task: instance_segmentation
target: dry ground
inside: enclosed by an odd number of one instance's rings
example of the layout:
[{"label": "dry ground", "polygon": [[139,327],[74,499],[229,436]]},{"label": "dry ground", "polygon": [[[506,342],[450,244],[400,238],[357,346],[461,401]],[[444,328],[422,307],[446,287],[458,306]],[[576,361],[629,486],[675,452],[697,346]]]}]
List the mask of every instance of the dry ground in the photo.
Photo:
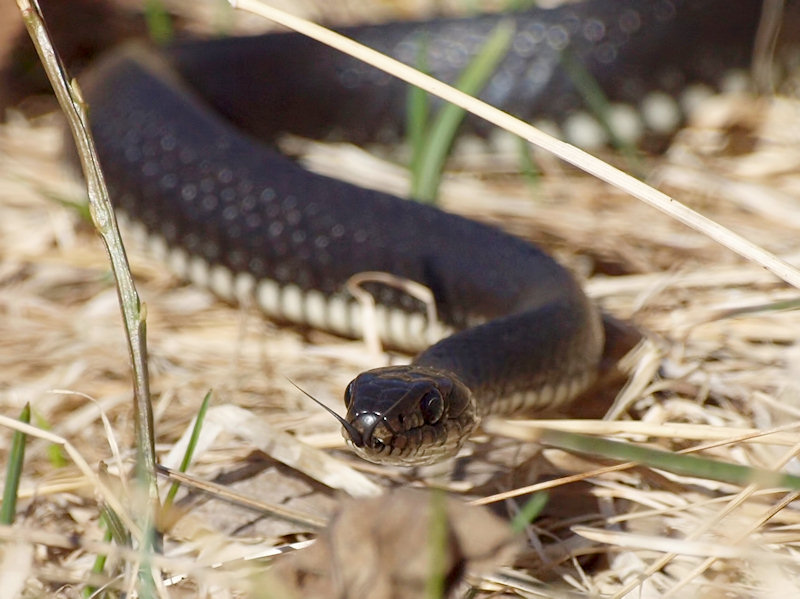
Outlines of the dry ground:
[{"label": "dry ground", "polygon": [[[611,421],[644,423],[639,431],[606,433],[676,451],[708,440],[735,439],[748,430],[784,427],[781,434],[723,444],[705,453],[736,463],[797,471],[795,422],[800,414],[800,316],[797,311],[749,310],[799,295],[775,277],[648,207],[545,156],[537,157],[544,176],[533,184],[515,175],[518,160],[513,152],[459,152],[443,191],[445,207],[500,225],[542,243],[587,279],[586,288],[604,308],[648,331],[649,340],[629,362],[634,378],[612,407]],[[181,284],[132,241],[128,252],[147,313],[151,376],[159,449],[162,462],[175,465],[176,444],[187,431],[206,391],[214,389],[208,434],[189,472],[198,479],[219,481],[243,496],[326,519],[345,495],[370,495],[377,487],[437,486],[470,500],[541,480],[594,470],[605,463],[492,435],[481,435],[454,467],[410,471],[370,467],[343,451],[337,425],[286,382],[288,377],[339,411],[341,391],[355,372],[387,362],[360,343],[271,324],[248,307],[230,307],[203,290]],[[29,401],[37,425],[65,438],[123,496],[116,473],[130,465],[132,437],[130,372],[116,295],[102,247],[92,230],[65,201],[80,201],[81,189],[59,161],[60,133],[54,117],[30,122],[15,117],[0,128],[0,412],[15,417]],[[632,597],[789,597],[800,590],[800,510],[784,490],[753,490],[640,468],[604,474],[560,487],[545,516],[526,529],[526,547],[511,567],[481,581],[482,593],[521,596],[612,596],[629,590]],[[794,264],[800,264],[800,101],[780,97],[755,100],[738,95],[710,100],[664,155],[645,163],[648,181]],[[33,439],[27,449],[18,526],[49,540],[6,551],[4,565],[23,577],[28,595],[76,596],[98,552],[100,493],[70,458],[61,463],[47,443]],[[249,566],[233,561],[216,570],[209,565],[304,541],[315,524],[270,517],[216,498],[180,495],[184,510],[165,523],[171,573],[188,572],[190,580],[167,586],[168,597],[253,595]],[[353,149],[311,146],[308,159],[317,168],[402,191],[406,183],[402,169]],[[513,516],[527,498],[497,503],[497,513]],[[366,524],[346,544],[357,548],[372,534]],[[333,459],[322,463],[300,446],[320,447]],[[0,455],[6,456],[12,433],[0,433]],[[597,422],[579,424],[586,433],[603,431]],[[392,517],[383,513],[373,528],[382,528]],[[667,429],[665,423],[709,426]]]}]

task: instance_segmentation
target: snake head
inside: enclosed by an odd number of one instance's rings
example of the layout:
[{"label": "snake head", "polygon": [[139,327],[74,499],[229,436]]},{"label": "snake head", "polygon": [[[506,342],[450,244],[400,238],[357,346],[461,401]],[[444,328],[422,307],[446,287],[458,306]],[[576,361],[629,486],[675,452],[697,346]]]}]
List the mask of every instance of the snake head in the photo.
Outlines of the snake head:
[{"label": "snake head", "polygon": [[478,424],[478,416],[475,401],[470,390],[453,373],[414,365],[386,367],[370,370],[359,375],[348,386],[344,397],[347,410],[343,433],[348,443],[358,455],[374,463],[402,465],[421,465],[433,463],[454,456]]}]

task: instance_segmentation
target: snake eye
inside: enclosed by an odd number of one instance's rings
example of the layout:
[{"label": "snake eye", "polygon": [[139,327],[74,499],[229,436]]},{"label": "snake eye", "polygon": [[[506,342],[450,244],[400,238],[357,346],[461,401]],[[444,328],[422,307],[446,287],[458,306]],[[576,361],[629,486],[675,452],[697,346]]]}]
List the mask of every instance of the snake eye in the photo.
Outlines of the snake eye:
[{"label": "snake eye", "polygon": [[424,396],[420,402],[420,410],[424,419],[427,424],[435,424],[440,420],[444,412],[444,401],[439,391],[434,389],[430,391]]},{"label": "snake eye", "polygon": [[344,393],[344,402],[345,406],[349,411],[352,401],[352,396],[354,384],[354,381],[351,381],[348,385]]}]

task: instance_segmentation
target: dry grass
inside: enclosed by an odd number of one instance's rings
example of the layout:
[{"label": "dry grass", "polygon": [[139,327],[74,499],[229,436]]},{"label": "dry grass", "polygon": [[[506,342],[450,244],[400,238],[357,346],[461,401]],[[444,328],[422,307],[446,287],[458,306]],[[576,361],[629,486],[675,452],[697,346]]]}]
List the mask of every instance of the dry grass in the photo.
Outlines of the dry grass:
[{"label": "dry grass", "polygon": [[[192,576],[164,591],[174,597],[247,593],[252,567],[234,562],[215,571],[209,565],[297,542],[333,511],[342,494],[371,495],[381,486],[424,484],[443,486],[466,498],[478,498],[550,477],[589,472],[607,464],[490,435],[479,438],[455,470],[405,471],[370,467],[343,452],[336,424],[286,383],[287,376],[337,410],[342,389],[356,371],[384,363],[387,357],[368,353],[361,343],[275,326],[250,309],[225,306],[204,291],[183,285],[132,242],[128,247],[141,296],[147,304],[151,376],[161,460],[172,465],[205,391],[214,388],[213,406],[203,445],[190,471],[195,478],[218,481],[267,507],[271,504],[296,511],[292,520],[259,517],[255,511],[204,496],[184,497],[181,512],[166,523],[165,569]],[[706,440],[719,442],[721,426],[732,440],[749,430],[786,426],[787,433],[755,442],[725,443],[707,453],[735,463],[795,469],[793,438],[799,405],[800,315],[792,311],[731,312],[797,296],[797,292],[700,235],[599,182],[542,156],[544,176],[534,190],[517,176],[514,154],[471,154],[459,160],[443,191],[446,208],[496,223],[545,244],[569,266],[590,276],[586,288],[606,309],[651,331],[653,340],[636,355],[634,382],[614,407],[615,420],[641,422],[653,428],[607,430],[592,421],[577,423],[583,430],[678,450]],[[104,461],[111,472],[102,479],[119,493],[112,445],[119,444],[124,465],[131,461],[131,390],[128,361],[115,294],[101,245],[89,226],[54,198],[74,200],[82,194],[59,160],[59,130],[51,118],[34,124],[15,119],[0,128],[0,340],[0,401],[3,415],[14,416],[30,401],[38,422],[70,442],[91,466]],[[500,583],[557,596],[614,596],[628,588],[639,597],[791,597],[800,587],[798,509],[785,492],[746,489],[636,468],[594,475],[584,482],[559,485],[550,510],[528,530],[529,547],[511,568],[481,583],[486,590]],[[705,214],[795,264],[800,264],[796,241],[800,220],[795,206],[800,200],[800,102],[780,98],[758,101],[728,96],[708,103],[695,126],[682,131],[669,152],[652,163],[651,181]],[[58,467],[43,440],[31,441],[26,459],[18,530],[2,530],[5,539],[27,535],[17,550],[4,552],[4,564],[23,574],[28,594],[75,596],[97,553],[119,551],[99,543],[99,489],[73,463]],[[311,146],[308,161],[319,167],[402,190],[405,176],[388,163],[363,158],[358,150]],[[499,509],[513,515],[521,502],[508,499]],[[0,435],[0,455],[7,451],[11,434]],[[666,422],[684,425],[661,437]]]}]

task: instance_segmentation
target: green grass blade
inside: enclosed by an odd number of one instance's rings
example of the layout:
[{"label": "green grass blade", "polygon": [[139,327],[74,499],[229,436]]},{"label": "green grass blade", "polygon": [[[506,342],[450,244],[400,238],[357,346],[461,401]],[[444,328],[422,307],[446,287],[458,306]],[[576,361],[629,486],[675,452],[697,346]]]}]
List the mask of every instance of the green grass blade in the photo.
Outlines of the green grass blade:
[{"label": "green grass blade", "polygon": [[[197,415],[195,421],[186,451],[179,467],[179,472],[186,472],[192,460],[202,428],[212,395],[212,390],[209,390],[204,397]],[[173,483],[168,492],[164,505],[165,510],[170,508],[180,486],[179,483]]]},{"label": "green grass blade", "polygon": [[535,191],[541,182],[541,173],[532,155],[531,148],[527,141],[521,138],[517,138],[518,146],[519,150],[518,154],[519,158],[519,169],[526,183]]},{"label": "green grass blade", "polygon": [[152,564],[153,548],[157,546],[158,539],[159,535],[155,528],[152,526],[143,531],[144,535],[143,541],[139,551],[140,561],[138,579],[137,593],[139,599],[144,599],[161,597],[156,590],[156,586]]},{"label": "green grass blade", "polygon": [[[417,167],[412,173],[412,182],[411,197],[426,203],[433,203],[437,195],[445,163],[459,126],[464,119],[465,113],[463,109],[448,103],[440,109],[431,127],[430,131],[419,155],[412,158],[412,164]],[[494,72],[499,63],[506,54],[514,34],[514,26],[512,21],[502,21],[494,29],[476,56],[460,75],[456,88],[471,95],[478,95]]]},{"label": "green grass blade", "polygon": [[145,0],[144,5],[144,14],[148,31],[152,40],[159,44],[165,44],[173,39],[174,33],[171,18],[164,4],[161,0]]},{"label": "green grass blade", "polygon": [[516,533],[524,531],[527,526],[537,518],[546,505],[549,499],[549,494],[546,492],[540,492],[534,494],[531,498],[514,517],[511,522],[511,529]]},{"label": "green grass blade", "polygon": [[449,525],[445,493],[439,491],[432,491],[430,498],[429,542],[430,560],[428,564],[428,573],[425,583],[425,599],[443,599],[445,590],[445,579],[447,564],[448,542],[448,533]]},{"label": "green grass blade", "polygon": [[[51,465],[55,468],[60,468],[64,467],[69,463],[60,445],[54,444],[49,444],[47,448],[47,454]],[[40,413],[34,412],[33,414],[36,426],[41,429],[49,431],[51,428],[50,423],[46,421]]]},{"label": "green grass blade", "polygon": [[[4,525],[11,525],[14,521],[20,480],[23,466],[26,440],[26,435],[16,430],[13,435],[8,464],[6,471],[6,479],[3,493],[2,506],[0,506],[0,523]],[[25,423],[30,423],[30,404],[26,403],[20,415],[19,420]]]},{"label": "green grass blade", "polygon": [[740,465],[689,454],[680,454],[638,446],[638,445],[572,433],[542,429],[541,442],[553,446],[590,455],[640,463],[649,467],[663,470],[679,475],[701,478],[742,486],[753,484],[761,488],[776,487],[800,491],[800,477],[780,472]]},{"label": "green grass blade", "polygon": [[[430,112],[430,97],[424,90],[415,86],[410,86],[406,101],[407,105],[406,113],[407,117],[406,124],[406,133],[411,153],[410,169],[412,173],[419,172],[419,161],[422,157],[426,138],[425,134]],[[422,72],[428,73],[427,55],[428,49],[428,36],[424,36],[420,39],[416,67]]]},{"label": "green grass blade", "polygon": [[[100,554],[96,556],[90,573],[95,574],[102,574],[105,568],[107,557],[105,554]],[[96,587],[88,586],[83,590],[83,596],[89,598],[97,591]],[[110,542],[112,539],[112,535],[110,527],[106,524],[103,539],[104,542]],[[101,512],[101,522],[106,522]]]},{"label": "green grass blade", "polygon": [[570,80],[577,89],[584,102],[606,133],[611,143],[625,158],[634,172],[638,172],[642,170],[635,146],[620,137],[614,129],[610,121],[610,105],[604,93],[591,73],[586,69],[584,65],[567,52],[561,54],[561,63]]},{"label": "green grass blade", "polygon": [[529,9],[537,5],[537,0],[508,0],[506,3],[506,11],[511,12],[517,12]]},{"label": "green grass blade", "polygon": [[131,541],[130,533],[117,513],[107,506],[103,506],[101,516],[113,540],[120,546],[131,546]]}]

